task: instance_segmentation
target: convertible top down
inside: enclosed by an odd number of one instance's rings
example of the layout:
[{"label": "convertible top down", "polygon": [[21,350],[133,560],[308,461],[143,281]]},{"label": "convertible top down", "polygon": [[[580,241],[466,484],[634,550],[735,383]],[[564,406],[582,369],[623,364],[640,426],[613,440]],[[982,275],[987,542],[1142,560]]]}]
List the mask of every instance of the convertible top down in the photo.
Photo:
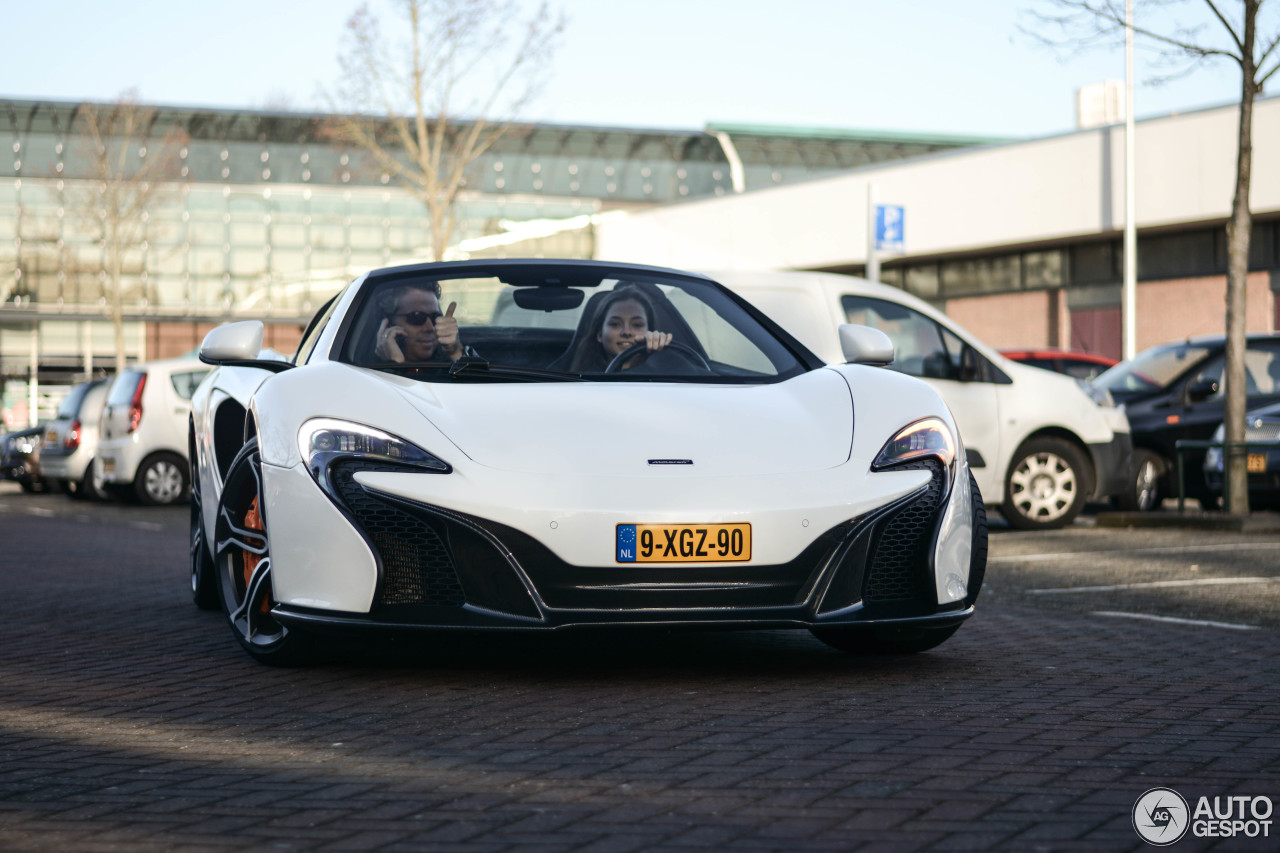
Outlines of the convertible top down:
[{"label": "convertible top down", "polygon": [[986,516],[949,410],[925,382],[882,368],[894,355],[886,335],[862,326],[840,328],[846,364],[826,364],[746,301],[705,276],[644,266],[579,261],[485,260],[378,269],[358,278],[320,308],[291,362],[259,359],[263,326],[253,320],[219,327],[205,337],[200,358],[217,366],[195,392],[190,436],[192,465],[191,582],[197,605],[222,609],[238,642],[260,662],[295,665],[312,657],[317,632],[423,629],[556,629],[605,624],[802,628],[847,651],[922,651],[943,642],[973,612],[986,566]]}]

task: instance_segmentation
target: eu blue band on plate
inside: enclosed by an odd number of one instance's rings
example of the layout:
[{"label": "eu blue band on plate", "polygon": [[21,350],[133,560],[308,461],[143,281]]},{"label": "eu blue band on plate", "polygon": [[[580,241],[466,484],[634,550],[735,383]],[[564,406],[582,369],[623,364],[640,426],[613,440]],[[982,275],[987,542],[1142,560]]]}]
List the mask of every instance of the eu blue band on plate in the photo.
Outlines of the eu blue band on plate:
[{"label": "eu blue band on plate", "polygon": [[635,524],[620,524],[616,526],[617,562],[635,562],[637,550],[637,529]]}]

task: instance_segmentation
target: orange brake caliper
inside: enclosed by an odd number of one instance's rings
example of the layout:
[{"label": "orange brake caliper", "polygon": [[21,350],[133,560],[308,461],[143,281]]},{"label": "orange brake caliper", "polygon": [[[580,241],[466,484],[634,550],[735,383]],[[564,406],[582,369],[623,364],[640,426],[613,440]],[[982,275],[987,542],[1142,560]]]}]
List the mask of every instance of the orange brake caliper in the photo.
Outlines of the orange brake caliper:
[{"label": "orange brake caliper", "polygon": [[[258,505],[258,497],[255,496],[243,522],[246,529],[260,532],[264,530]],[[242,553],[244,582],[247,591],[254,571],[263,557],[247,552]],[[265,594],[258,606],[260,612],[265,613],[269,612],[269,603],[268,598]]]}]

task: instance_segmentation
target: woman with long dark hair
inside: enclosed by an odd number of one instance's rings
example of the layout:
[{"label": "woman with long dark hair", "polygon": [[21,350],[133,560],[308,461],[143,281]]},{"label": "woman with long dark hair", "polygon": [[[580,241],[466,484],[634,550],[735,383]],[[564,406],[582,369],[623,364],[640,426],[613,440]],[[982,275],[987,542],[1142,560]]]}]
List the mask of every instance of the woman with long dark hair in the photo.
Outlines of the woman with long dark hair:
[{"label": "woman with long dark hair", "polygon": [[[592,320],[590,329],[595,334],[587,334],[580,343],[570,366],[571,372],[584,373],[603,372],[616,356],[639,343],[646,343],[648,353],[663,350],[672,341],[672,334],[655,330],[655,315],[652,303],[637,287],[622,287],[615,290],[601,302]],[[625,370],[633,366],[640,357],[639,353],[620,367]]]}]

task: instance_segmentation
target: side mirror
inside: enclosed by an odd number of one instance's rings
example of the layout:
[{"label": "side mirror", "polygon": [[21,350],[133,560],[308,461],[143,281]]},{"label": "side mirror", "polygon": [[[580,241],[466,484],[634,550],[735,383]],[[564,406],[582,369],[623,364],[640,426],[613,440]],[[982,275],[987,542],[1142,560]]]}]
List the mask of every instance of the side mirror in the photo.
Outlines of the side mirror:
[{"label": "side mirror", "polygon": [[1200,402],[1218,393],[1220,387],[1218,382],[1210,380],[1203,380],[1190,385],[1187,390],[1187,397],[1189,402],[1194,403]]},{"label": "side mirror", "polygon": [[857,364],[886,365],[894,361],[895,355],[893,343],[887,335],[880,331],[871,327],[853,324],[841,324],[838,330],[842,352],[847,362]]},{"label": "side mirror", "polygon": [[206,335],[199,349],[199,359],[207,363],[218,364],[225,362],[248,361],[256,360],[261,349],[264,336],[264,324],[259,321],[241,321],[222,325],[215,328]]}]

